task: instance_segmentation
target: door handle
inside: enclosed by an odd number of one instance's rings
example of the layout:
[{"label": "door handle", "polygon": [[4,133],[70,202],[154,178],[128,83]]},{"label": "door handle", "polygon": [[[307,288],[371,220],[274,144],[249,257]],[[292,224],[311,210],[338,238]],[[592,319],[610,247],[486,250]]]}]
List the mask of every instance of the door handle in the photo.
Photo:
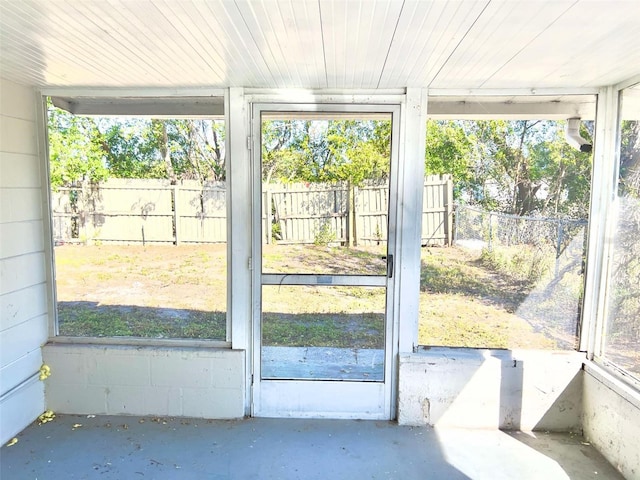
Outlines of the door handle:
[{"label": "door handle", "polygon": [[393,276],[394,264],[394,259],[393,255],[388,255],[386,259],[387,259],[387,276],[390,280]]}]

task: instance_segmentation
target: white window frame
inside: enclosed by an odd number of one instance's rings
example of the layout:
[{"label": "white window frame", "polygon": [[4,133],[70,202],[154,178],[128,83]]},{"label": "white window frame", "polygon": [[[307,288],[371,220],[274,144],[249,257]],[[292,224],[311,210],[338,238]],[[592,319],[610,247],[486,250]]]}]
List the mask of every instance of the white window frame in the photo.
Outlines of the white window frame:
[{"label": "white window frame", "polygon": [[[603,125],[601,131],[596,133],[604,137],[603,153],[598,157],[601,161],[599,175],[604,181],[599,182],[600,192],[599,198],[600,202],[591,213],[597,216],[599,228],[597,232],[590,232],[589,241],[593,241],[597,265],[594,274],[597,278],[592,279],[594,299],[589,318],[588,331],[584,343],[587,354],[587,358],[603,368],[609,373],[634,389],[637,398],[640,394],[640,380],[612,362],[608,360],[604,351],[608,318],[608,307],[610,300],[610,278],[613,259],[613,239],[616,229],[616,208],[618,200],[618,187],[620,160],[620,125],[622,92],[627,88],[640,83],[640,74],[619,84],[603,89]],[[596,158],[594,154],[594,171],[596,167]],[[585,298],[588,293],[585,288]]]},{"label": "white window frame", "polygon": [[[429,89],[428,105],[433,105],[435,111],[427,114],[427,120],[494,119],[512,119],[525,117],[536,119],[541,117],[551,120],[567,119],[568,112],[556,104],[542,106],[538,103],[519,103],[515,102],[495,103],[482,102],[488,97],[526,97],[585,96],[589,95],[596,97],[595,136],[591,185],[589,227],[587,247],[587,270],[585,274],[585,292],[582,302],[582,312],[580,330],[578,337],[578,351],[587,352],[593,341],[592,337],[595,333],[596,318],[599,302],[595,300],[600,290],[600,279],[602,264],[602,243],[605,235],[596,228],[591,226],[594,218],[594,209],[599,213],[601,209],[594,207],[594,203],[602,194],[601,182],[595,183],[593,179],[602,178],[607,167],[603,162],[596,162],[596,154],[605,158],[606,148],[599,140],[611,127],[608,122],[606,128],[601,117],[611,109],[605,102],[607,89],[589,87],[581,88],[564,88],[558,89],[550,88],[537,90],[521,89]],[[467,99],[463,106],[452,103],[438,103],[438,97],[463,97]],[[434,345],[418,345],[417,330],[419,319],[416,319],[416,337],[414,349],[426,347],[430,348]],[[468,348],[442,345],[437,345],[438,348]],[[598,261],[592,262],[593,257]]]},{"label": "white window frame", "polygon": [[[197,103],[199,99],[208,101],[213,97],[220,97],[224,106],[225,134],[225,150],[227,157],[225,164],[226,180],[230,182],[231,172],[229,157],[229,95],[227,89],[113,89],[51,88],[38,91],[42,101],[37,102],[38,138],[41,166],[41,181],[43,192],[42,212],[48,212],[44,222],[45,248],[47,279],[49,323],[49,342],[64,344],[90,344],[109,345],[226,348],[231,348],[233,308],[231,298],[231,238],[233,199],[229,185],[226,192],[227,214],[227,295],[225,340],[213,339],[159,339],[139,337],[87,337],[58,335],[57,292],[55,262],[53,239],[53,223],[51,207],[51,195],[47,106],[47,97],[59,97],[79,99],[88,98],[95,104],[103,104],[110,108],[111,103],[121,105],[125,112],[117,115],[148,116],[158,116],[156,112],[139,114],[150,104],[145,101],[171,104],[171,118],[201,118],[210,115],[203,115],[201,111],[195,114],[189,114],[189,106]],[[176,108],[185,111],[182,115],[175,115]],[[130,101],[133,97],[138,101]]]}]

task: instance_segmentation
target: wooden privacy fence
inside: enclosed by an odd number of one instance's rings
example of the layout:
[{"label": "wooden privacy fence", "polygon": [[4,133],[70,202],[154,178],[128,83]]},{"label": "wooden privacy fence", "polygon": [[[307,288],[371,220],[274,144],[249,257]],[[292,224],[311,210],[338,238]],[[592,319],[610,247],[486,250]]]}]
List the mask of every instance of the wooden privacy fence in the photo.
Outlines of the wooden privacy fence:
[{"label": "wooden privacy fence", "polygon": [[196,181],[183,181],[178,185],[171,185],[167,180],[147,179],[110,179],[97,185],[85,184],[79,187],[62,188],[52,194],[52,204],[54,240],[65,242],[82,241],[99,241],[128,243],[141,242],[166,242],[173,243],[190,242],[211,243],[226,242],[226,188],[224,182],[209,182],[202,185]]},{"label": "wooden privacy fence", "polygon": [[[98,241],[128,243],[143,242],[186,243],[211,243],[226,242],[226,187],[224,182],[212,182],[202,185],[196,181],[184,181],[172,186],[167,180],[145,179],[111,179],[96,185],[86,184],[76,187],[60,189],[52,194],[54,239],[58,242],[83,242]],[[387,240],[388,206],[388,187],[384,185],[351,186],[346,183],[318,184],[263,184],[262,210],[263,242],[270,243],[336,243],[347,245],[373,245]],[[424,185],[422,220],[422,243],[432,245],[449,245],[452,238],[452,182],[450,176],[427,176]]]},{"label": "wooden privacy fence", "polygon": [[[353,186],[346,182],[329,184],[319,184],[307,183],[263,185],[262,213],[263,229],[263,243],[338,243],[346,245],[375,245],[387,240],[389,187],[385,184],[377,185]],[[422,245],[449,245],[452,237],[453,190],[451,175],[427,176],[424,183],[422,217]]]}]

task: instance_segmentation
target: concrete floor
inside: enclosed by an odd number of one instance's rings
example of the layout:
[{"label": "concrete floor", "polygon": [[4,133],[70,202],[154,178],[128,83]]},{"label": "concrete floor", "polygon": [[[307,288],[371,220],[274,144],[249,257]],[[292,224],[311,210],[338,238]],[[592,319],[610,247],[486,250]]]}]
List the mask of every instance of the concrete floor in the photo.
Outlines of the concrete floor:
[{"label": "concrete floor", "polygon": [[40,479],[389,479],[519,479],[622,479],[594,448],[575,435],[509,433],[487,430],[449,430],[401,427],[392,422],[278,419],[252,419],[231,421],[173,418],[58,415],[53,421],[42,425],[33,424],[20,434],[18,444],[0,449],[0,479],[5,480]]}]

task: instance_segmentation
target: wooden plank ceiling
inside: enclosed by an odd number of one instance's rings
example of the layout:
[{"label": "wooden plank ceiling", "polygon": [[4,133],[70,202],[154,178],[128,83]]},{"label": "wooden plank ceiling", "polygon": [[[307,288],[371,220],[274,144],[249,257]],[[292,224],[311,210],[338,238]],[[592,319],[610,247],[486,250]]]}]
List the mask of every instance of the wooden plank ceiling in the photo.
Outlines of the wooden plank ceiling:
[{"label": "wooden plank ceiling", "polygon": [[597,87],[617,83],[640,73],[640,0],[631,0],[245,0],[0,0],[0,75],[8,80],[44,87],[156,87],[179,88],[235,86],[277,88],[352,89],[391,89],[412,86],[439,89],[531,89]]}]

